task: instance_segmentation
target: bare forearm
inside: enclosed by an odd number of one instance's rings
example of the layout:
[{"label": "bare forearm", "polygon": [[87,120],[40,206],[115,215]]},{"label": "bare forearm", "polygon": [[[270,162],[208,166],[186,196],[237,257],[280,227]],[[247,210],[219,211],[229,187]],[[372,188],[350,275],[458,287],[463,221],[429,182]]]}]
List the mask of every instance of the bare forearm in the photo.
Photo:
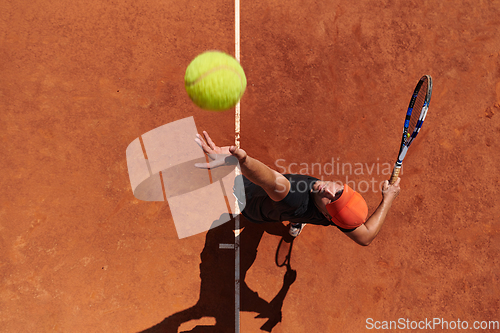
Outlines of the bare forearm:
[{"label": "bare forearm", "polygon": [[274,171],[267,166],[261,162],[247,155],[244,160],[240,160],[240,164],[241,170],[243,175],[255,184],[260,186],[264,188],[268,186],[268,184],[273,182],[275,178]]},{"label": "bare forearm", "polygon": [[252,182],[257,185],[263,188],[273,201],[278,201],[284,198],[288,192],[289,188],[289,184],[285,177],[267,166],[263,163],[249,156],[247,156],[239,161],[242,174]]},{"label": "bare forearm", "polygon": [[400,179],[398,178],[394,184],[390,185],[388,181],[384,181],[383,194],[383,199],[375,211],[365,223],[357,228],[353,231],[346,233],[349,237],[357,243],[365,246],[369,245],[378,234],[383,224],[395,198],[397,197],[400,191]]},{"label": "bare forearm", "polygon": [[366,246],[370,244],[375,238],[378,234],[381,229],[390,208],[392,204],[392,202],[388,200],[386,201],[383,200],[380,204],[376,210],[364,224],[360,226],[355,230],[346,234],[357,243],[361,245]]},{"label": "bare forearm", "polygon": [[388,200],[382,200],[382,201],[372,216],[365,222],[365,226],[369,232],[368,236],[370,237],[369,242],[370,242],[376,237],[380,230],[392,205],[392,202],[388,202]]}]

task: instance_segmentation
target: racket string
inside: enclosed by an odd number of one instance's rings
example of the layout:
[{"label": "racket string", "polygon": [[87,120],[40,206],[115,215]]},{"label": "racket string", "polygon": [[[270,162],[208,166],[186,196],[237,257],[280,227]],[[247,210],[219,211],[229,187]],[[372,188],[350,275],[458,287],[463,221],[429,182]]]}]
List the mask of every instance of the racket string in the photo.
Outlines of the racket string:
[{"label": "racket string", "polygon": [[421,113],[425,103],[427,91],[427,82],[424,82],[420,88],[420,89],[414,101],[412,113],[409,121],[409,125],[408,129],[407,138],[409,138],[414,131],[417,126]]}]

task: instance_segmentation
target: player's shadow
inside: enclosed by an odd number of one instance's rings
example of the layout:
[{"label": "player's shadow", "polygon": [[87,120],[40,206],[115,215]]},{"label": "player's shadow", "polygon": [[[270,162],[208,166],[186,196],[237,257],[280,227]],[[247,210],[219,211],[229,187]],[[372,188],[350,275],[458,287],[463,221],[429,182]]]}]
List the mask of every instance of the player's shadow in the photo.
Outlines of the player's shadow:
[{"label": "player's shadow", "polygon": [[[239,235],[240,253],[240,311],[258,312],[257,318],[269,318],[260,329],[269,332],[282,320],[282,305],[289,288],[296,278],[296,271],[291,268],[290,261],[293,239],[288,233],[288,228],[281,223],[270,223],[258,224],[250,222],[241,216],[240,225],[243,229]],[[213,317],[216,321],[214,326],[196,326],[192,330],[183,332],[224,333],[235,332],[235,251],[225,244],[235,244],[234,219],[207,232],[205,246],[201,254],[200,274],[201,283],[199,300],[194,306],[171,315],[156,325],[141,332],[144,333],[177,333],[181,324],[206,317]],[[282,287],[272,301],[268,302],[260,297],[257,292],[250,289],[245,282],[246,273],[255,261],[258,247],[264,232],[282,237],[276,253],[276,264],[281,267],[286,265],[287,269],[284,278]],[[226,213],[220,219],[228,220]],[[215,221],[213,225],[217,225],[219,221]]]}]

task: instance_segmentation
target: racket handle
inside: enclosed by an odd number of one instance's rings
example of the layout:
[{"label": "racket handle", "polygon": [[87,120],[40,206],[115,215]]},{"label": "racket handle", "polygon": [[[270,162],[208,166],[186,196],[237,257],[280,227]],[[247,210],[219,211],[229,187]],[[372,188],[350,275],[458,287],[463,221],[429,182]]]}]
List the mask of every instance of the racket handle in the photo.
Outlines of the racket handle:
[{"label": "racket handle", "polygon": [[395,166],[394,168],[390,179],[389,182],[390,185],[394,184],[399,176],[400,170],[401,170],[401,166]]}]

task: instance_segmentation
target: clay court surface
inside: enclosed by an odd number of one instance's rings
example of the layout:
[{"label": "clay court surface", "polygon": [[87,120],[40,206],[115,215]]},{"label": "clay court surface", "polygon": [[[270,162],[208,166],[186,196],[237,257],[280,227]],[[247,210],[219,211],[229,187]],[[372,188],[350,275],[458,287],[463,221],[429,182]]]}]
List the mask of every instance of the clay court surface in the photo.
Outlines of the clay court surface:
[{"label": "clay court surface", "polygon": [[[414,85],[424,73],[433,76],[434,89],[427,121],[405,160],[400,192],[377,239],[368,247],[358,246],[334,227],[308,226],[291,244],[285,225],[251,225],[241,218],[240,253],[240,332],[369,332],[368,321],[422,321],[437,318],[450,322],[467,321],[470,332],[474,322],[500,321],[500,205],[498,201],[500,153],[500,1],[472,0],[415,1],[363,0],[305,1],[241,0],[241,61],[249,84],[241,102],[241,148],[280,172],[308,173],[319,178],[352,182],[363,195],[372,213],[382,198],[378,185],[387,178],[399,147],[403,118]],[[77,1],[5,0],[0,3],[0,122],[1,126],[0,263],[0,332],[235,332],[235,251],[218,245],[235,243],[233,222],[191,237],[178,240],[168,203],[137,201],[131,190],[125,153],[128,144],[141,135],[166,123],[193,116],[199,131],[207,130],[219,145],[231,145],[235,139],[235,112],[214,113],[198,109],[184,92],[184,69],[197,54],[214,48],[235,55],[235,2],[224,0]],[[279,267],[287,252],[292,245],[290,264]],[[430,331],[410,328],[377,331]],[[341,163],[332,175],[330,163]]]}]

